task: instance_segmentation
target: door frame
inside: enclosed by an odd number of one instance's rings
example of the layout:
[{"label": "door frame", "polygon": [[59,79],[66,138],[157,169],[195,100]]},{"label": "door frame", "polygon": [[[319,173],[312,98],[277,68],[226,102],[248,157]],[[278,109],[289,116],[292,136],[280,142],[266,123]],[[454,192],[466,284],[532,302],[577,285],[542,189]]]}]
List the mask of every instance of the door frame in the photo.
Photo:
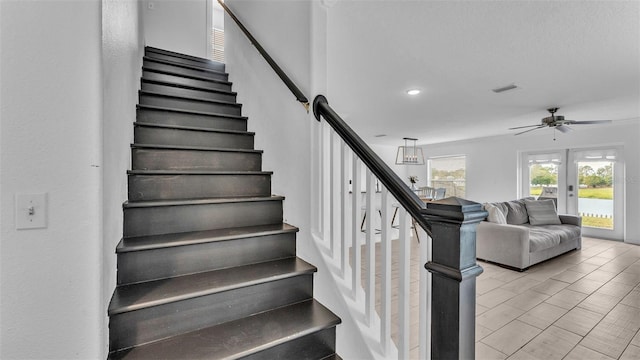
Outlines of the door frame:
[{"label": "door frame", "polygon": [[626,191],[625,172],[624,149],[622,145],[613,145],[609,146],[600,146],[573,148],[567,150],[567,186],[574,185],[574,191],[570,191],[566,187],[567,199],[567,213],[578,215],[578,202],[577,191],[579,190],[578,177],[578,168],[575,156],[577,152],[593,150],[595,151],[613,149],[616,153],[616,158],[611,160],[614,164],[613,174],[614,204],[613,216],[614,226],[612,230],[600,228],[586,227],[583,226],[582,234],[585,236],[624,241],[626,237],[625,222],[625,214],[626,210],[625,195]]},{"label": "door frame", "polygon": [[[588,227],[583,227],[582,232],[583,236],[587,236],[605,239],[624,241],[626,237],[625,219],[626,209],[626,194],[624,146],[619,144],[582,147],[576,147],[561,149],[554,149],[523,151],[519,151],[518,192],[522,198],[529,196],[530,177],[529,170],[529,155],[561,154],[561,161],[558,173],[558,188],[557,209],[559,214],[570,214],[577,215],[578,201],[577,193],[578,187],[577,166],[573,156],[577,151],[593,150],[616,149],[616,156],[614,170],[614,230]],[[573,191],[569,191],[569,185],[573,185]]]},{"label": "door frame", "polygon": [[521,151],[519,155],[520,170],[518,175],[519,177],[519,186],[518,193],[520,194],[520,198],[528,197],[530,193],[529,189],[530,185],[529,156],[532,155],[557,154],[560,156],[560,161],[558,173],[558,181],[557,210],[559,214],[567,214],[567,195],[565,190],[567,189],[567,174],[564,166],[567,162],[567,149],[546,149],[548,150],[525,151]]}]

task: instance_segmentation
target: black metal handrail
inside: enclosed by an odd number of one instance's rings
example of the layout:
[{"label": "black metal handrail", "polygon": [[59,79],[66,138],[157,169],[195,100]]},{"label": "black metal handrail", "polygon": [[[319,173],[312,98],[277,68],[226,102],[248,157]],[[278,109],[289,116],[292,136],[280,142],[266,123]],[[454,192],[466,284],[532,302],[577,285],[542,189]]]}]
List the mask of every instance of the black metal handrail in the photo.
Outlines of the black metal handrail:
[{"label": "black metal handrail", "polygon": [[295,96],[297,100],[303,105],[308,113],[309,109],[309,100],[273,59],[235,15],[225,4],[223,0],[218,0],[218,2],[234,21],[258,51],[277,74],[289,89]]},{"label": "black metal handrail", "polygon": [[[314,99],[313,108],[314,115],[319,122],[322,116],[354,152],[396,199],[410,214],[414,220],[431,236],[430,226],[422,211],[426,210],[426,205],[399,177],[341,118],[330,106],[325,96],[319,95]],[[252,35],[249,31],[225,4],[223,0],[217,0],[220,4],[269,64],[296,97],[297,101],[301,102],[307,111],[309,111],[309,100]]]},{"label": "black metal handrail", "polygon": [[334,130],[396,199],[409,213],[420,226],[431,236],[430,226],[429,222],[425,219],[423,212],[426,208],[426,204],[419,198],[417,194],[406,185],[400,178],[360,137],[330,106],[325,96],[319,95],[315,97],[313,104],[313,114],[319,122],[323,116],[327,122]]}]

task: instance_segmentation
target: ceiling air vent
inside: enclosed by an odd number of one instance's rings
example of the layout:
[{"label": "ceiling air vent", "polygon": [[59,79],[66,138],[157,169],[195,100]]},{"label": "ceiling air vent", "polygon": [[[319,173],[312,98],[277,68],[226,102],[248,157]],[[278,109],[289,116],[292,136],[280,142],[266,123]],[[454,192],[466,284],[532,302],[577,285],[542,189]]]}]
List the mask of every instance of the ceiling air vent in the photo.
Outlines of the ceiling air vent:
[{"label": "ceiling air vent", "polygon": [[511,84],[509,85],[497,88],[492,89],[493,92],[498,93],[499,93],[511,90],[518,88],[515,84]]}]

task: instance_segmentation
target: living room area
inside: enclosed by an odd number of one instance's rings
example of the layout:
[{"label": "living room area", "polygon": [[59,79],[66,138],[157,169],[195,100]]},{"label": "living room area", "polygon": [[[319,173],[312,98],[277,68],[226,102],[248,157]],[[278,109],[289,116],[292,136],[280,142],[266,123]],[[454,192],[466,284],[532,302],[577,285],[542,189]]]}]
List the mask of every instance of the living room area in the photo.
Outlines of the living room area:
[{"label": "living room area", "polygon": [[[636,220],[640,215],[640,195],[637,184],[640,175],[638,138],[640,126],[635,119],[581,129],[570,134],[553,134],[553,128],[524,136],[505,135],[421,146],[426,162],[421,166],[395,166],[396,171],[408,180],[410,176],[419,178],[416,186],[446,187],[448,196],[460,196],[483,204],[505,202],[528,197],[538,198],[544,189],[551,190],[556,214],[573,214],[581,219],[581,240],[577,249],[573,246],[529,266],[500,262],[502,247],[481,250],[492,255],[478,261],[485,271],[477,278],[476,311],[476,359],[634,359],[640,357],[640,229]],[[610,182],[585,186],[584,174],[579,170],[590,165],[595,174],[601,163],[611,164]],[[588,198],[594,192],[605,193],[602,210],[597,206],[581,211],[580,199]],[[534,170],[551,167],[551,180],[535,180]],[[511,246],[517,239],[512,233],[497,239]],[[378,151],[390,158],[395,149],[379,147]],[[478,257],[482,258],[480,248],[482,239],[477,238]],[[478,225],[478,238],[482,229],[486,221]],[[516,228],[521,225],[496,225]],[[442,173],[450,175],[445,181]]]},{"label": "living room area", "polygon": [[[485,270],[477,279],[476,306],[476,359],[634,359],[640,357],[640,255],[638,219],[638,191],[633,179],[638,179],[638,156],[640,150],[636,141],[640,128],[636,121],[622,121],[602,127],[582,129],[571,137],[553,137],[552,130],[521,137],[509,135],[421,146],[425,159],[425,165],[394,165],[397,148],[380,146],[375,148],[409,184],[409,177],[417,181],[414,186],[418,188],[426,186],[447,188],[447,196],[459,196],[482,204],[505,202],[528,197],[539,198],[544,189],[551,193],[554,205],[553,214],[570,214],[581,221],[579,241],[572,246],[525,265],[500,261],[501,247],[480,250],[482,231],[488,220],[479,224],[477,233],[478,263]],[[622,212],[606,206],[604,211],[613,211],[613,215],[599,215],[597,207],[591,209],[592,219],[602,219],[604,222],[585,222],[578,212],[580,205],[570,203],[583,197],[585,188],[587,196],[595,190],[623,195],[622,199],[611,196],[607,201],[622,201]],[[608,156],[613,165],[610,182],[593,187],[580,186],[579,167],[591,164],[594,169]],[[542,166],[557,167],[550,181],[542,185],[533,180],[532,170]],[[422,268],[417,255],[420,242],[412,240],[412,272]],[[512,231],[496,239],[510,246],[518,240]],[[573,153],[585,155],[584,149],[596,149],[586,153],[594,159],[567,160]],[[616,149],[614,160],[608,151],[599,159],[594,158],[600,149]],[[576,192],[568,192],[569,176],[574,177]],[[419,305],[416,289],[410,301],[414,309]],[[506,224],[512,229],[520,227],[528,233],[528,227]],[[417,346],[417,340],[413,340],[411,346]],[[569,165],[574,170],[567,174]]]},{"label": "living room area", "polygon": [[[365,10],[355,4],[336,3],[333,25],[349,22],[353,32],[336,32],[327,43],[341,57],[329,58],[328,92],[335,107],[407,184],[417,187],[446,188],[446,194],[485,204],[540,196],[544,189],[552,189],[555,212],[581,217],[579,245],[524,266],[478,260],[484,271],[477,279],[476,336],[476,359],[635,359],[640,357],[640,199],[640,148],[637,140],[640,135],[639,11],[637,2],[552,2],[488,2],[423,5],[429,14],[419,20],[409,12],[425,14],[415,8],[405,12],[402,6],[372,4]],[[364,34],[372,34],[382,44],[393,44],[394,50],[375,55],[354,46]],[[404,136],[416,139],[419,165],[396,162]],[[543,121],[551,115],[576,122],[549,125]],[[385,84],[384,92],[365,76],[375,72],[377,84]],[[384,64],[399,63],[391,72],[378,71]],[[418,259],[412,257],[412,269],[423,269]],[[579,121],[613,120],[581,125]],[[412,309],[420,302],[412,292]],[[426,44],[421,50],[409,44]],[[558,107],[556,114],[549,114],[548,109]],[[386,106],[366,106],[372,102]],[[408,90],[419,90],[412,96]]]}]

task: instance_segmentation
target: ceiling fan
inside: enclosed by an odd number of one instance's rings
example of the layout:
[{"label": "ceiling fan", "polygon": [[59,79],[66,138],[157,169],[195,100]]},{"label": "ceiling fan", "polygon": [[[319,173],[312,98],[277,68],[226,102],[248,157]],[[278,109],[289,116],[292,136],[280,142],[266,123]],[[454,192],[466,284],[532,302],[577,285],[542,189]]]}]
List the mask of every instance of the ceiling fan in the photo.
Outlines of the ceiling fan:
[{"label": "ceiling fan", "polygon": [[509,130],[521,129],[528,128],[532,128],[515,134],[516,135],[524,134],[528,132],[546,127],[551,127],[564,133],[574,130],[567,125],[600,124],[611,123],[611,120],[598,120],[584,121],[568,120],[564,118],[564,116],[559,115],[555,115],[558,109],[559,108],[550,108],[546,110],[550,112],[551,116],[543,118],[540,124],[534,125],[524,126],[509,128]]}]

